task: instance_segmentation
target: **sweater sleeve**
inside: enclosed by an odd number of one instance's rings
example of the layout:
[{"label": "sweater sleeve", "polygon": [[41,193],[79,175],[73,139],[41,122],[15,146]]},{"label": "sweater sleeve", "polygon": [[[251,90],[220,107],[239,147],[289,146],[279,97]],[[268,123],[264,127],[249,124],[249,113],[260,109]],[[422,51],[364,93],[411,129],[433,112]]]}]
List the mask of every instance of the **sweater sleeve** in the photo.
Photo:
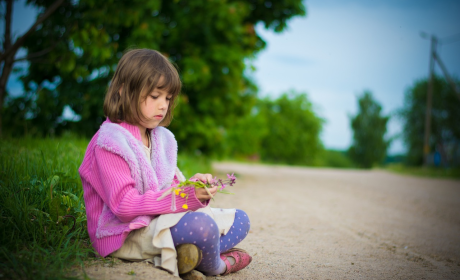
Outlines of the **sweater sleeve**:
[{"label": "sweater sleeve", "polygon": [[[139,194],[138,190],[135,187],[135,182],[131,175],[129,167],[125,160],[119,156],[103,149],[99,147],[95,147],[95,157],[92,171],[95,179],[92,185],[105,203],[118,218],[123,222],[128,222],[141,215],[158,215],[172,213],[184,212],[189,210],[194,211],[205,206],[210,202],[201,203],[196,197],[195,192],[193,187],[184,188],[184,192],[188,194],[188,199],[177,196],[175,197],[177,208],[176,212],[171,210],[171,194],[159,201],[156,200],[167,190],[155,192],[151,190],[147,191],[143,194]],[[180,207],[184,204],[188,204],[187,210]]]}]

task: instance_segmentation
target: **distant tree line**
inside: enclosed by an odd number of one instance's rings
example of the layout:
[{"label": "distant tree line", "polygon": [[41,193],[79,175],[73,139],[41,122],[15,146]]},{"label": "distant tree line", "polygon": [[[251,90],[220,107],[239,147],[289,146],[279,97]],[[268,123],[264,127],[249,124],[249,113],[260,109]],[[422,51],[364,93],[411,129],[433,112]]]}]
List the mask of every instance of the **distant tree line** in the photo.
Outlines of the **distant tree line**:
[{"label": "distant tree line", "polygon": [[[439,77],[435,77],[433,81],[433,92],[431,122],[431,132],[429,140],[430,156],[429,165],[449,167],[460,167],[460,97],[447,81]],[[387,154],[387,149],[390,143],[390,138],[385,138],[387,123],[390,117],[381,115],[381,106],[372,96],[372,92],[364,92],[362,96],[358,97],[358,113],[350,118],[350,122],[353,133],[353,142],[348,153],[357,166],[368,168],[377,165],[382,164]],[[424,142],[428,85],[427,79],[422,79],[417,81],[405,92],[404,103],[403,107],[394,115],[403,122],[403,130],[401,134],[408,151],[403,158],[403,162],[410,166],[422,166],[424,162]],[[460,84],[457,80],[456,85]]]}]

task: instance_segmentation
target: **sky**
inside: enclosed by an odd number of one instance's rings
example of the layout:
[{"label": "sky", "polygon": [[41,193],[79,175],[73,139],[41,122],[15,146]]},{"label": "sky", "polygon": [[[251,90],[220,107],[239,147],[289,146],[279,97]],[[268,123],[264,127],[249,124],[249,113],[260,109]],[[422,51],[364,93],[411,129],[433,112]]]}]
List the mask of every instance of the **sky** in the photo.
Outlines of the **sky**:
[{"label": "sky", "polygon": [[[349,116],[358,113],[357,97],[367,90],[371,91],[374,97],[382,106],[384,115],[392,114],[403,106],[404,93],[419,79],[427,78],[429,70],[429,55],[430,41],[419,36],[422,31],[436,36],[440,39],[454,35],[458,41],[440,46],[437,51],[452,77],[460,78],[460,1],[390,0],[307,0],[305,4],[307,11],[307,17],[295,18],[288,23],[288,29],[280,34],[265,30],[261,24],[256,30],[267,43],[266,49],[259,54],[254,62],[257,69],[253,75],[262,96],[277,96],[291,89],[308,94],[310,101],[316,106],[316,112],[326,120],[321,137],[327,148],[344,150],[350,146],[352,141],[352,133]],[[402,123],[397,117],[392,117],[388,125],[387,137],[401,135]],[[395,139],[389,149],[390,154],[403,153],[406,149],[400,137]],[[438,66],[435,72],[442,74]]]},{"label": "sky", "polygon": [[[257,69],[252,75],[259,88],[260,95],[276,97],[289,90],[307,93],[318,115],[326,120],[321,137],[326,148],[345,150],[351,145],[352,135],[349,116],[357,114],[357,97],[367,90],[371,91],[374,97],[382,106],[384,115],[392,114],[403,106],[404,93],[418,80],[428,77],[430,41],[419,36],[422,31],[436,36],[441,39],[449,37],[458,40],[449,44],[440,44],[437,50],[452,77],[460,78],[460,0],[306,0],[307,17],[295,17],[288,24],[288,29],[279,34],[266,30],[261,26],[257,26],[256,30],[267,43],[266,49],[259,53],[253,62]],[[16,34],[21,34],[32,25],[36,13],[32,8],[24,6],[24,0],[20,0],[14,5],[13,29]],[[402,122],[396,117],[392,117],[388,125],[387,137],[400,135],[402,130]],[[394,140],[389,150],[390,154],[404,153],[405,148],[400,136]],[[7,85],[12,94],[21,92],[20,84],[12,78]],[[436,72],[441,74],[438,66]]]}]

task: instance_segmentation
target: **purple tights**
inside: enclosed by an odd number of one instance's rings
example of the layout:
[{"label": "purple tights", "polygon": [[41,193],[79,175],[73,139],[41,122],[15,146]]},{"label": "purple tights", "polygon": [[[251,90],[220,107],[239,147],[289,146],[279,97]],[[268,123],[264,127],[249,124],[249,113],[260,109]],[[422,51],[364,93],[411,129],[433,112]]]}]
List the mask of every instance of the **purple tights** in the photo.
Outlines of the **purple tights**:
[{"label": "purple tights", "polygon": [[247,236],[250,227],[250,223],[247,215],[244,211],[237,209],[235,215],[235,220],[229,231],[226,235],[220,235],[217,225],[213,219],[207,214],[199,212],[187,212],[176,225],[170,228],[172,236],[175,246],[187,243],[195,244],[198,248],[202,250],[203,258],[200,264],[196,269],[203,272],[208,275],[216,275],[224,272],[226,267],[224,262],[220,258],[220,254],[227,251],[235,246],[239,243]]}]

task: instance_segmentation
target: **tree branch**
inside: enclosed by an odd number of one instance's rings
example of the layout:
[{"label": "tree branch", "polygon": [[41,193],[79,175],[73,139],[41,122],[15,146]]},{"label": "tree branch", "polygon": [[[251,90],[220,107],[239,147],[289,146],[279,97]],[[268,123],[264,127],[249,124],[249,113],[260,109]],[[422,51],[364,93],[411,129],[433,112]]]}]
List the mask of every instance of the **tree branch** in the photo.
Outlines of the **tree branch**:
[{"label": "tree branch", "polygon": [[11,22],[12,16],[13,0],[4,1],[6,2],[5,27],[5,31],[4,45],[3,47],[6,51],[6,49],[10,48],[11,44]]},{"label": "tree branch", "polygon": [[39,57],[48,53],[54,48],[54,44],[53,46],[43,50],[35,53],[29,54],[27,56],[15,59],[14,62],[16,62],[24,60],[28,60]]},{"label": "tree branch", "polygon": [[7,48],[5,48],[5,50],[0,56],[0,61],[4,61],[9,55],[14,55],[19,48],[21,46],[22,46],[25,40],[30,34],[34,32],[38,25],[39,25],[51,15],[64,1],[65,0],[57,0],[41,15],[25,34],[24,34],[19,38],[16,41],[13,45]]}]

